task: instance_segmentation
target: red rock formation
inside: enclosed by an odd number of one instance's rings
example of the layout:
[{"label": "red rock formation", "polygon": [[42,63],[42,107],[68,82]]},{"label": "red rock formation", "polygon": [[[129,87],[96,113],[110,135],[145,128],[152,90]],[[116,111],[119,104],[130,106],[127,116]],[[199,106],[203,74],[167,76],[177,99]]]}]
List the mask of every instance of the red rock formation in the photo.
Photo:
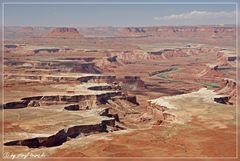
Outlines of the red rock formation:
[{"label": "red rock formation", "polygon": [[103,82],[110,83],[114,83],[112,82],[116,81],[116,76],[104,75],[101,75],[97,76],[84,76],[77,79],[81,82],[88,82],[103,83]]},{"label": "red rock formation", "polygon": [[160,58],[158,55],[146,54],[145,55],[142,51],[138,50],[135,50],[131,51],[125,51],[121,53],[118,54],[119,61],[120,59],[122,63],[127,64],[136,63],[136,61],[141,60],[148,60]]},{"label": "red rock formation", "polygon": [[173,48],[165,49],[154,51],[148,51],[148,54],[144,53],[140,50],[126,51],[119,53],[116,54],[118,59],[118,61],[120,61],[125,64],[136,63],[136,61],[144,60],[169,59],[173,58],[174,57],[186,57],[198,55],[202,55],[211,53],[215,53],[219,51],[219,49],[217,48],[198,47],[194,47],[196,48],[189,46],[191,47]]},{"label": "red rock formation", "polygon": [[142,122],[151,123],[153,125],[160,125],[160,124],[174,121],[175,117],[175,116],[166,112],[167,108],[166,107],[153,104],[150,103],[147,107],[147,111],[140,116],[139,121]]},{"label": "red rock formation", "polygon": [[199,55],[209,53],[213,53],[218,52],[219,49],[215,48],[206,48],[202,47],[198,48],[194,48],[184,47],[186,48],[181,48],[165,49],[157,51],[148,52],[150,55],[154,55],[158,56],[163,59],[169,59],[173,57],[186,57],[195,55]]},{"label": "red rock formation", "polygon": [[[114,114],[110,113],[109,108],[108,108],[101,110],[98,114],[101,116],[113,117],[115,120],[115,121],[120,122],[120,121],[119,117],[117,113]],[[115,124],[114,125],[115,127]]]},{"label": "red rock formation", "polygon": [[77,125],[69,127],[67,127],[59,131],[55,134],[51,135],[47,137],[37,137],[28,139],[11,141],[4,143],[5,146],[26,146],[30,148],[48,147],[52,147],[61,145],[65,142],[80,135],[90,135],[96,133],[106,132],[113,131],[121,129],[119,126],[115,126],[115,117],[111,118],[104,119],[99,122],[100,123],[81,125]]},{"label": "red rock formation", "polygon": [[42,62],[38,61],[31,62],[29,63],[25,61],[15,63],[17,62],[14,60],[12,60],[4,62],[6,65],[16,66],[20,66],[26,63],[32,65],[28,68],[32,68],[31,66],[32,66],[39,67],[43,69],[45,68],[50,69],[56,69],[60,71],[68,72],[72,72],[89,73],[97,74],[101,73],[100,69],[95,65],[96,64],[91,62],[73,61],[70,60],[66,61],[46,61]]},{"label": "red rock formation", "polygon": [[[27,108],[25,107],[29,106],[33,106],[32,105],[33,100],[35,103],[33,104],[46,105],[51,105],[55,104],[64,103],[64,102],[68,104],[73,103],[78,103],[81,107],[81,109],[89,109],[93,107],[96,107],[97,104],[105,104],[110,100],[115,99],[116,96],[120,96],[122,99],[127,100],[127,98],[123,96],[122,97],[122,92],[118,91],[112,91],[110,92],[101,94],[93,95],[80,95],[64,96],[66,95],[59,96],[61,95],[46,96],[26,97],[21,99],[21,101],[15,102],[9,102],[3,105],[3,108],[6,109]],[[71,109],[73,107],[67,107]],[[30,103],[31,105],[28,104]]]},{"label": "red rock formation", "polygon": [[218,71],[219,65],[213,64],[207,64],[206,68],[201,72],[197,75],[200,77],[211,77],[211,78],[223,76],[223,73],[222,73]]},{"label": "red rock formation", "polygon": [[76,28],[58,27],[60,28],[55,28],[47,35],[50,37],[54,37],[69,38],[79,38],[81,37],[80,34]]},{"label": "red rock formation", "polygon": [[218,52],[217,55],[219,64],[223,66],[231,66],[231,63],[235,64],[235,62],[236,62],[238,58],[237,55],[231,54],[224,54],[224,52]]},{"label": "red rock formation", "polygon": [[170,36],[168,37],[184,35],[186,37],[195,37],[196,35],[201,37],[205,37],[205,36],[209,37],[218,36],[234,36],[236,31],[235,27],[223,27],[217,26],[219,27],[211,26],[182,26],[176,27],[167,26],[163,27],[131,27],[123,28],[122,27],[121,32],[123,36],[163,36],[161,37]]},{"label": "red rock formation", "polygon": [[146,87],[146,86],[143,80],[141,80],[141,78],[137,76],[125,76],[125,77],[119,80],[120,82],[120,87],[121,85],[122,89],[126,89],[130,90],[128,89],[134,90],[145,89]]},{"label": "red rock formation", "polygon": [[101,59],[93,61],[95,62],[97,67],[98,67],[103,71],[107,72],[111,72],[118,67],[123,65],[121,61],[119,60],[117,55],[108,54],[106,55],[108,56]]},{"label": "red rock formation", "polygon": [[[229,98],[228,99],[228,100],[224,102],[227,102],[229,104],[236,104],[237,94],[237,90],[239,90],[240,88],[236,81],[232,79],[224,78],[226,79],[223,79],[220,85],[220,87],[221,89],[217,91],[218,94],[225,95]],[[223,99],[225,100],[222,99],[221,101],[222,101],[226,100],[227,98]]]},{"label": "red rock formation", "polygon": [[22,140],[19,140],[7,142],[3,145],[7,146],[12,146],[16,145],[21,146],[26,146],[31,148],[48,147],[52,147],[61,145],[65,142],[72,138],[74,138],[82,134],[87,135],[89,135],[93,133],[107,132],[107,126],[115,126],[115,118],[111,119],[102,120],[102,122],[97,124],[81,125],[74,126],[70,127],[67,129],[63,129],[59,131],[55,134],[48,137],[39,137]]},{"label": "red rock formation", "polygon": [[139,102],[138,104],[136,96],[128,96],[127,95],[126,100],[134,104],[139,105]]}]

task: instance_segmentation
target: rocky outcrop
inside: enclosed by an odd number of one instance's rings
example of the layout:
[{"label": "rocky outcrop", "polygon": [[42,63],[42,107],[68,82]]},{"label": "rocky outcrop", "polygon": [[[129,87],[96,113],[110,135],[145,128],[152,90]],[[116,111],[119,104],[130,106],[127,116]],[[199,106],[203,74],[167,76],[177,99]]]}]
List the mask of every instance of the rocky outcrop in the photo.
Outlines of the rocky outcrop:
[{"label": "rocky outcrop", "polygon": [[134,104],[139,105],[139,102],[138,104],[136,96],[126,96],[126,100]]},{"label": "rocky outcrop", "polygon": [[[96,63],[90,62],[80,61],[74,60],[76,61],[69,60],[61,61],[63,60],[49,61],[19,61],[11,59],[4,61],[4,65],[9,66],[15,66],[21,68],[33,69],[34,68],[42,69],[55,70],[63,72],[75,72],[96,74],[100,74],[101,72],[101,70],[94,64]],[[28,64],[27,66],[25,65]]]},{"label": "rocky outcrop", "polygon": [[28,104],[29,107],[37,107],[41,106],[40,102],[39,101],[31,100]]},{"label": "rocky outcrop", "polygon": [[112,91],[110,90],[118,91],[122,89],[120,85],[116,82],[109,81],[109,83],[112,82],[110,85],[102,85],[92,86],[88,88],[89,90],[102,91]]},{"label": "rocky outcrop", "polygon": [[117,56],[111,56],[113,57],[108,57],[107,60],[112,63],[115,62],[117,62]]},{"label": "rocky outcrop", "polygon": [[94,86],[87,88],[90,90],[97,90],[98,92],[98,90],[102,91],[103,90],[113,90],[113,87],[109,85],[105,85],[107,86]]},{"label": "rocky outcrop", "polygon": [[198,74],[196,74],[200,77],[218,77],[223,76],[223,72],[222,74],[218,69],[219,69],[219,65],[217,64],[207,64],[205,69],[203,70]]},{"label": "rocky outcrop", "polygon": [[144,60],[148,60],[157,59],[159,58],[159,56],[151,54],[147,54],[145,53],[141,50],[132,50],[130,51],[125,51],[115,54],[118,56],[118,60],[122,63],[120,64],[132,64],[136,63],[136,61]]},{"label": "rocky outcrop", "polygon": [[108,116],[109,112],[109,108],[106,108],[102,110],[97,113],[101,116]]},{"label": "rocky outcrop", "polygon": [[178,47],[174,48],[166,48],[159,50],[151,50],[147,52],[147,54],[141,50],[124,51],[120,53],[118,53],[114,54],[118,56],[118,60],[125,64],[134,64],[138,61],[143,60],[156,60],[169,59],[177,57],[188,57],[198,55],[205,55],[211,53],[215,53],[219,51],[220,50],[216,48],[200,47]]},{"label": "rocky outcrop", "polygon": [[234,53],[229,54],[231,53],[224,53],[225,51],[223,48],[221,51],[217,53],[218,61],[221,66],[230,67],[234,66],[238,58],[236,54]]},{"label": "rocky outcrop", "polygon": [[114,114],[110,113],[109,108],[106,108],[104,109],[98,112],[100,113],[98,113],[100,116],[113,117],[115,121],[120,122],[120,121],[119,117],[117,113]]},{"label": "rocky outcrop", "polygon": [[[116,78],[115,76],[106,76],[96,75],[82,76],[76,77],[78,76],[70,76],[62,75],[64,76],[52,75],[37,75],[25,74],[21,75],[11,74],[4,74],[5,80],[10,80],[17,79],[31,81],[29,80],[44,82],[74,82],[79,83],[79,81],[82,83],[104,83],[106,82],[111,84],[111,83],[117,83],[115,82],[114,82]],[[113,84],[113,86],[99,86],[89,87],[89,89],[94,90],[101,90],[101,87],[103,91],[105,87],[107,89],[113,88],[111,89],[116,89],[118,84],[115,85]]]},{"label": "rocky outcrop", "polygon": [[220,85],[220,89],[215,91],[217,92],[217,93],[221,95],[226,95],[224,96],[219,98],[215,98],[217,99],[214,101],[226,104],[236,104],[237,98],[237,90],[239,90],[239,86],[235,80],[227,78],[225,78],[221,81]]},{"label": "rocky outcrop", "polygon": [[232,91],[236,90],[237,82],[235,80],[227,78],[224,78],[221,83],[221,85],[220,83],[221,88],[225,88],[225,91]]},{"label": "rocky outcrop", "polygon": [[70,71],[71,72],[80,72],[87,73],[98,74],[102,73],[100,69],[94,64],[96,63],[87,62],[89,63],[85,63],[79,64],[75,66],[74,65]]},{"label": "rocky outcrop", "polygon": [[124,78],[120,78],[119,81],[121,83],[119,83],[122,88],[122,89],[135,90],[145,89],[146,87],[146,86],[143,80],[141,80],[141,78],[137,76],[125,76]]},{"label": "rocky outcrop", "polygon": [[67,136],[71,138],[74,138],[80,135],[80,134],[84,134],[86,135],[92,133],[103,132],[107,132],[106,129],[106,124],[104,123],[100,123],[102,124],[88,125],[82,125],[70,127],[67,131]]},{"label": "rocky outcrop", "polygon": [[115,91],[117,92],[111,92],[102,94],[95,96],[97,97],[97,101],[101,103],[101,104],[105,104],[109,101],[108,100],[112,99],[117,96],[122,96],[122,92],[121,92]]},{"label": "rocky outcrop", "polygon": [[48,137],[38,137],[29,139],[12,141],[7,142],[3,145],[8,146],[26,146],[30,148],[48,147],[52,147],[61,145],[65,142],[73,138],[75,138],[82,135],[89,135],[94,133],[107,132],[107,127],[110,126],[114,127],[115,125],[115,120],[113,119],[104,119],[106,120],[102,120],[102,122],[98,124],[83,125],[79,125],[70,127],[67,129],[63,129],[59,131],[55,134]]},{"label": "rocky outcrop", "polygon": [[149,124],[156,125],[160,125],[165,122],[165,123],[168,122],[172,122],[174,120],[174,116],[170,114],[168,114],[166,110],[167,110],[167,107],[163,106],[158,106],[160,105],[153,104],[149,102],[149,105],[147,107],[147,111],[144,113],[138,118],[140,122],[151,123]]},{"label": "rocky outcrop", "polygon": [[[126,116],[126,115],[133,114],[139,114],[138,107],[139,103],[136,101],[132,101],[131,103],[128,99],[127,101],[127,96],[116,96],[109,100],[108,99],[108,103],[105,105],[110,108],[110,112],[116,120],[118,120]],[[115,115],[116,114],[118,115]]]},{"label": "rocky outcrop", "polygon": [[30,148],[48,147],[58,146],[63,144],[63,143],[67,141],[68,136],[65,130],[61,130],[54,135],[52,135],[48,137],[38,137],[29,139],[21,140],[7,142],[3,145],[8,146],[26,146]]},{"label": "rocky outcrop", "polygon": [[[115,101],[115,103],[119,101],[121,101],[118,103],[122,104],[120,103],[125,103],[125,105],[126,107],[124,108],[127,108],[127,104],[131,106],[131,105],[136,106],[140,105],[139,104],[137,101],[137,97],[136,96],[132,96],[122,95],[120,96],[118,96],[112,97],[111,101]],[[121,102],[122,101],[124,102]]]},{"label": "rocky outcrop", "polygon": [[[33,107],[46,106],[60,104],[60,105],[65,104],[69,104],[63,108],[66,110],[86,110],[98,107],[99,105],[108,104],[109,104],[109,101],[121,100],[125,101],[124,106],[128,104],[132,106],[133,105],[140,105],[138,104],[136,96],[128,96],[124,94],[114,85],[108,85],[106,86],[92,86],[94,87],[90,89],[92,90],[105,90],[107,91],[97,94],[91,94],[87,95],[83,94],[79,95],[57,95],[39,96],[25,97],[23,98],[19,101],[13,102],[9,102],[4,105],[3,104],[4,109],[13,109],[20,108]],[[120,103],[121,105],[121,101],[119,101]]]},{"label": "rocky outcrop", "polygon": [[21,99],[21,101],[15,102],[11,102],[7,103],[4,105],[4,109],[9,109],[24,108],[29,106],[34,107],[32,102],[34,102],[34,104],[43,105],[63,104],[74,103],[79,103],[81,106],[86,108],[89,109],[98,105],[96,104],[106,104],[108,101],[116,96],[120,96],[123,94],[119,91],[114,91],[110,92],[101,94],[93,95],[76,95],[68,96],[60,95],[46,96],[42,96],[26,97]]},{"label": "rocky outcrop", "polygon": [[68,134],[67,134],[65,129],[63,129],[61,130],[54,135],[51,136],[44,140],[45,139],[40,139],[40,146],[49,147],[57,146],[62,145],[62,143],[66,142],[68,137]]},{"label": "rocky outcrop", "polygon": [[106,52],[107,57],[104,57],[100,59],[97,59],[94,61],[97,67],[98,66],[102,71],[109,72],[113,72],[115,68],[116,69],[118,67],[123,65],[123,64],[118,57],[118,56],[113,54],[106,51],[105,54]]},{"label": "rocky outcrop", "polygon": [[115,120],[116,122],[115,118],[111,118],[113,119],[103,120],[102,123],[103,125],[113,127],[115,126]]},{"label": "rocky outcrop", "polygon": [[151,55],[155,55],[159,57],[157,58],[165,59],[169,59],[173,57],[187,57],[197,55],[202,55],[208,53],[217,52],[215,48],[206,48],[202,47],[196,48],[189,47],[185,47],[183,48],[174,48],[164,49],[156,51],[153,51],[147,52]]},{"label": "rocky outcrop", "polygon": [[80,38],[81,36],[79,32],[76,28],[60,27],[59,28],[55,28],[47,35],[50,37],[66,38]]},{"label": "rocky outcrop", "polygon": [[116,76],[101,75],[97,76],[98,75],[94,76],[86,76],[78,78],[79,81],[82,82],[97,83],[114,83],[112,82],[116,81]]}]

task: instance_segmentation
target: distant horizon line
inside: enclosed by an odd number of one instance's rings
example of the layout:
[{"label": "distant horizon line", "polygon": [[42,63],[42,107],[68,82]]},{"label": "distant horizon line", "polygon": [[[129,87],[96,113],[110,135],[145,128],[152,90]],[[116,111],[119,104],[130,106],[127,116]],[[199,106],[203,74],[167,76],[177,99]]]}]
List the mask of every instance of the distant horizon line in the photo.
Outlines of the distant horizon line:
[{"label": "distant horizon line", "polygon": [[[148,25],[150,26],[146,25],[142,25],[136,26],[138,25],[121,26],[106,26],[108,25],[104,26],[59,26],[61,25],[57,26],[43,26],[27,25],[14,25],[4,26],[4,28],[13,27],[25,27],[42,28],[40,27],[45,28],[120,28],[137,27],[143,27],[141,28],[148,27],[195,27],[208,26],[225,27],[235,27],[239,25],[235,24],[203,24],[201,25]],[[2,25],[1,28],[3,27]]]}]

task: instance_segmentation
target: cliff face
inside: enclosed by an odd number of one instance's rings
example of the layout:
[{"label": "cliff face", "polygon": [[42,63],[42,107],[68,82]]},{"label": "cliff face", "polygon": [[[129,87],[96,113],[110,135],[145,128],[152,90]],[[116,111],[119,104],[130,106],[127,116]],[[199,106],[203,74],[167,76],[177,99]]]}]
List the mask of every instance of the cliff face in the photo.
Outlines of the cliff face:
[{"label": "cliff face", "polygon": [[100,60],[98,60],[94,61],[97,67],[98,67],[103,71],[109,72],[113,72],[115,68],[116,69],[118,67],[123,65],[121,61],[119,60],[117,55],[114,55],[108,54],[108,56],[103,58]]},{"label": "cliff face", "polygon": [[163,59],[169,59],[173,57],[185,57],[198,55],[202,55],[208,53],[212,53],[217,52],[220,50],[217,48],[213,48],[199,47],[193,48],[189,47],[185,47],[183,48],[178,48],[168,49],[164,49],[162,50],[149,52],[149,54],[158,56]]},{"label": "cliff face", "polygon": [[205,69],[198,74],[198,77],[216,77],[223,76],[223,72],[222,74],[219,70],[218,71],[219,65],[215,64],[207,64]]},{"label": "cliff face", "polygon": [[224,51],[220,51],[222,52],[218,52],[217,55],[218,61],[220,65],[224,66],[228,66],[230,67],[235,65],[233,64],[235,64],[238,59],[239,61],[239,59],[236,54],[233,53],[229,54],[225,54]]},{"label": "cliff face", "polygon": [[163,123],[169,123],[174,121],[175,119],[175,115],[171,114],[167,111],[168,108],[164,106],[157,105],[150,102],[149,101],[146,112],[143,113],[138,119],[139,122],[150,123],[152,125],[159,125]]},{"label": "cliff face", "polygon": [[76,28],[72,28],[62,27],[60,28],[55,28],[47,35],[50,37],[54,37],[69,38],[79,38],[81,37],[79,32]]},{"label": "cliff face", "polygon": [[115,54],[117,56],[118,62],[120,62],[123,64],[127,64],[136,63],[136,61],[147,60],[155,60],[157,59],[162,60],[174,58],[179,57],[188,57],[200,55],[206,55],[206,54],[219,52],[220,49],[218,48],[211,48],[202,46],[194,47],[196,46],[187,45],[189,46],[171,48],[157,49],[159,50],[150,49],[147,52],[147,54],[145,53],[141,50],[123,51]]},{"label": "cliff face", "polygon": [[89,135],[94,133],[107,132],[107,126],[115,126],[115,121],[113,117],[112,119],[110,119],[102,120],[102,122],[97,124],[82,125],[72,126],[66,129],[63,129],[59,131],[55,134],[48,137],[39,137],[22,140],[18,140],[7,142],[3,145],[8,146],[26,146],[30,148],[48,147],[52,147],[61,145],[65,142],[80,135]]},{"label": "cliff face", "polygon": [[120,80],[120,85],[122,88],[123,89],[134,90],[145,89],[146,87],[146,86],[143,80],[141,80],[141,78],[137,76],[125,76],[125,77],[120,79],[119,82]]},{"label": "cliff face", "polygon": [[78,78],[78,79],[81,83],[85,82],[89,82],[104,83],[102,82],[110,83],[114,82],[116,80],[116,76],[98,75],[100,76],[86,76]]},{"label": "cliff face", "polygon": [[68,60],[64,61],[58,60],[60,61],[21,61],[17,62],[16,60],[7,60],[3,63],[8,66],[12,66],[21,67],[27,64],[28,65],[24,67],[27,68],[31,68],[36,67],[34,68],[49,69],[61,71],[68,72],[73,72],[90,73],[97,74],[101,73],[100,69],[92,62],[78,61],[74,61]]},{"label": "cliff face", "polygon": [[106,104],[110,102],[108,101],[113,101],[117,99],[121,99],[133,104],[137,104],[138,106],[137,100],[135,96],[124,96],[122,92],[120,91],[110,91],[105,93],[93,95],[74,95],[68,96],[62,95],[42,96],[27,97],[23,98],[19,101],[13,102],[9,102],[3,105],[4,110],[5,109],[14,109],[30,107],[36,107],[46,105],[68,104],[76,104],[74,105],[70,105],[65,107],[66,110],[78,110],[80,109],[79,104],[81,107],[81,109],[91,109],[97,107],[99,106],[97,105]]},{"label": "cliff face", "polygon": [[235,80],[231,79],[224,78],[226,79],[223,79],[220,85],[220,87],[221,89],[216,92],[222,95],[227,95],[221,99],[218,99],[218,101],[225,102],[224,104],[236,104],[237,94],[237,90],[239,90],[240,89],[239,86]]}]

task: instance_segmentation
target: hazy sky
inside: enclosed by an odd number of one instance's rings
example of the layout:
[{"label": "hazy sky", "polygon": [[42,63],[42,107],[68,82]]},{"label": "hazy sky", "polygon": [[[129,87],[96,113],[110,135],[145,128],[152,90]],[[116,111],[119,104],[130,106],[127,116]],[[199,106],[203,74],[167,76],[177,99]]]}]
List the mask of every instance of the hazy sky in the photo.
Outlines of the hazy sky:
[{"label": "hazy sky", "polygon": [[73,4],[4,4],[4,18],[5,26],[70,26],[75,27],[108,26],[146,26],[169,25],[196,25],[229,24],[235,24],[236,16],[236,5],[232,4],[143,4]]}]

